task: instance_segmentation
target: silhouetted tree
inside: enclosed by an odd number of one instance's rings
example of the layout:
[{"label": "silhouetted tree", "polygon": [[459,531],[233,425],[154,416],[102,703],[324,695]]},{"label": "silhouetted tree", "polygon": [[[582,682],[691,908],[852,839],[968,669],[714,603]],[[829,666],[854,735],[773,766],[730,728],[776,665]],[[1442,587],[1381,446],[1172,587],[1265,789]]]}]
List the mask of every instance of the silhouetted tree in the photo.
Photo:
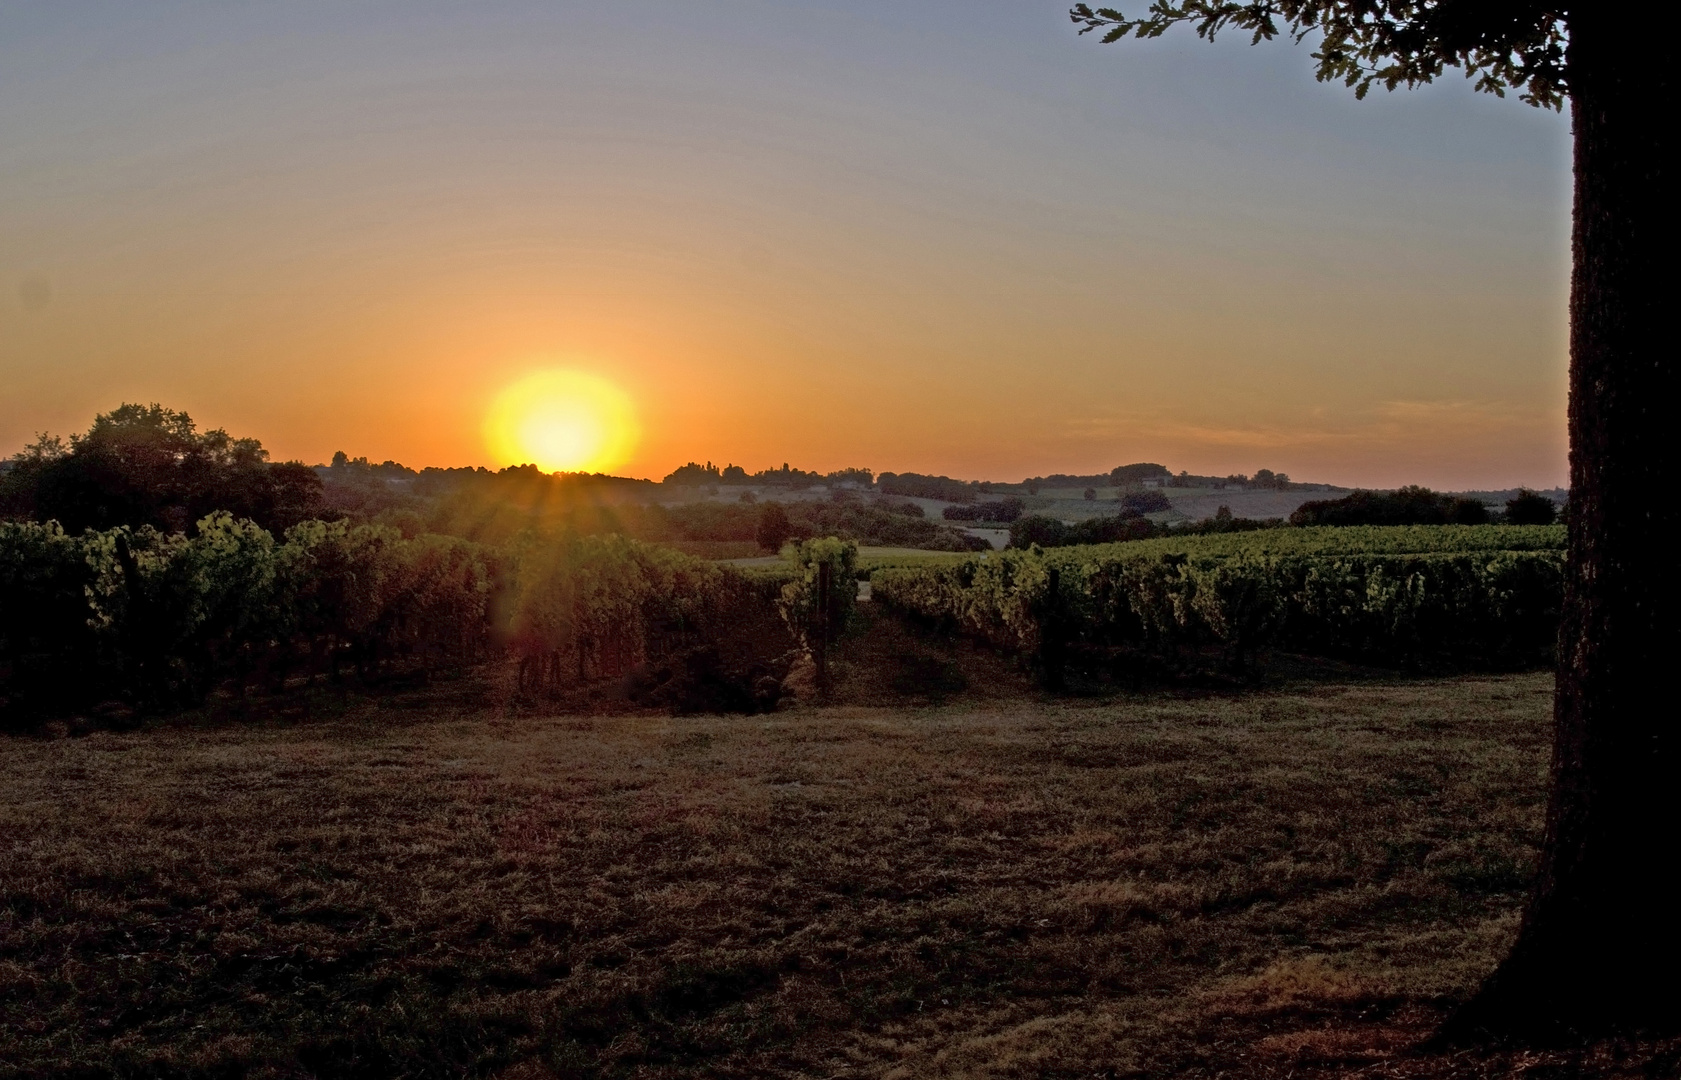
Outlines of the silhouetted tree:
[{"label": "silhouetted tree", "polygon": [[1141,491],[1128,493],[1121,498],[1122,513],[1139,516],[1150,513],[1167,511],[1171,509],[1171,500],[1161,489],[1148,489]]},{"label": "silhouetted tree", "polygon": [[1527,489],[1520,489],[1519,493],[1505,503],[1507,523],[1517,525],[1549,525],[1554,523],[1558,516],[1556,504],[1549,498]]},{"label": "silhouetted tree", "polygon": [[829,472],[824,478],[830,485],[847,484],[854,484],[862,488],[870,488],[874,482],[874,474],[871,470],[863,468],[847,468]]},{"label": "silhouetted tree", "polygon": [[1459,66],[1482,92],[1516,91],[1530,105],[1572,108],[1575,175],[1569,420],[1571,484],[1566,584],[1555,698],[1555,740],[1542,862],[1515,946],[1496,972],[1447,1026],[1448,1036],[1492,1033],[1550,1037],[1607,1030],[1674,1029],[1681,1020],[1681,920],[1675,917],[1671,875],[1681,859],[1681,746],[1672,705],[1671,665],[1681,643],[1672,547],[1681,519],[1681,501],[1652,498],[1669,481],[1670,419],[1676,412],[1678,370],[1668,338],[1671,301],[1665,282],[1675,211],[1671,177],[1675,123],[1668,117],[1674,66],[1665,51],[1634,35],[1660,35],[1673,12],[1655,1],[1569,4],[1530,0],[1157,0],[1140,20],[1080,3],[1070,14],[1106,40],[1156,37],[1185,22],[1207,39],[1229,25],[1262,39],[1320,33],[1316,77],[1350,85],[1362,98],[1372,85],[1415,87]]},{"label": "silhouetted tree", "polygon": [[320,513],[322,484],[314,470],[297,462],[273,464],[257,439],[231,437],[222,429],[199,433],[189,415],[157,405],[126,404],[96,418],[87,433],[71,437],[69,444],[45,435],[18,456],[0,482],[0,510],[11,517],[57,521],[68,531],[149,525],[168,532],[187,532],[202,517],[220,509],[253,521],[274,532]]},{"label": "silhouetted tree", "polygon": [[1069,527],[1060,520],[1040,515],[1028,515],[1019,518],[1011,524],[1009,548],[1025,549],[1036,543],[1042,547],[1061,546],[1066,543]]},{"label": "silhouetted tree", "polygon": [[1485,524],[1490,520],[1487,508],[1477,500],[1438,493],[1424,487],[1414,485],[1387,492],[1359,490],[1338,499],[1312,500],[1302,503],[1290,517],[1290,524],[1302,526]]},{"label": "silhouetted tree", "polygon": [[1110,481],[1113,486],[1128,486],[1140,484],[1143,480],[1165,478],[1171,474],[1166,467],[1155,463],[1135,463],[1116,467],[1110,472]]},{"label": "silhouetted tree", "polygon": [[679,467],[665,477],[662,483],[680,486],[701,486],[719,483],[721,479],[720,469],[709,462],[704,465],[694,462],[689,462]]},{"label": "silhouetted tree", "polygon": [[1025,509],[1025,502],[1020,497],[1010,496],[1000,500],[943,508],[942,515],[947,520],[981,521],[999,523],[1010,523],[1021,517]]},{"label": "silhouetted tree", "polygon": [[958,502],[973,502],[978,486],[944,476],[932,476],[914,473],[896,474],[887,471],[876,478],[877,487],[884,494]]},{"label": "silhouetted tree", "polygon": [[782,545],[794,536],[794,529],[786,511],[780,503],[770,501],[761,508],[755,536],[757,543],[766,550],[777,551],[781,549]]}]

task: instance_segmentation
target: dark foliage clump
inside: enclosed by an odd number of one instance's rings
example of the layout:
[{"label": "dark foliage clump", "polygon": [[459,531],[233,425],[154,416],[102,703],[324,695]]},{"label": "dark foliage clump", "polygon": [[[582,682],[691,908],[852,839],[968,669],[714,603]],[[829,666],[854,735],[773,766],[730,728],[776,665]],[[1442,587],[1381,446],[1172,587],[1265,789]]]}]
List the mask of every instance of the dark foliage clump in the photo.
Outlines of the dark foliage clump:
[{"label": "dark foliage clump", "polygon": [[698,486],[715,485],[721,483],[721,470],[709,461],[704,465],[694,462],[689,462],[679,467],[665,477],[662,482],[669,485],[684,486]]},{"label": "dark foliage clump", "polygon": [[1037,544],[1041,548],[1108,543],[1145,539],[1165,534],[1166,528],[1138,515],[1124,515],[1116,517],[1091,518],[1071,524],[1042,515],[1027,515],[1012,523],[1009,547],[1022,550]]},{"label": "dark foliage clump", "polygon": [[1331,500],[1311,500],[1302,504],[1290,517],[1290,524],[1299,526],[1322,525],[1340,526],[1378,525],[1487,524],[1491,520],[1487,508],[1479,501],[1436,492],[1420,486],[1407,486],[1392,492],[1358,490],[1345,497]]},{"label": "dark foliage clump", "polygon": [[97,417],[86,434],[72,436],[68,446],[59,438],[44,436],[18,456],[0,479],[0,515],[18,520],[57,521],[68,531],[149,526],[165,532],[185,532],[206,515],[223,510],[277,532],[321,513],[323,486],[315,471],[298,462],[272,463],[258,439],[230,437],[222,428],[200,433],[188,414],[153,405],[125,404]]},{"label": "dark foliage clump", "polygon": [[1549,498],[1527,489],[1521,489],[1517,495],[1505,503],[1505,523],[1516,525],[1553,525],[1558,517],[1558,506]]},{"label": "dark foliage clump", "polygon": [[921,517],[877,506],[808,502],[790,505],[790,515],[800,535],[810,537],[833,536],[867,545],[956,551],[985,550],[988,546],[985,540]]},{"label": "dark foliage clump", "polygon": [[786,511],[780,503],[772,502],[760,508],[755,538],[760,547],[770,551],[776,551],[796,534]]},{"label": "dark foliage clump", "polygon": [[690,462],[677,468],[662,480],[664,485],[696,487],[755,484],[796,488],[806,488],[822,482],[832,486],[845,485],[869,489],[874,481],[873,471],[863,468],[845,468],[825,474],[794,468],[785,462],[779,469],[765,469],[751,475],[740,465],[728,464],[721,467],[711,462],[702,463]]},{"label": "dark foliage clump", "polygon": [[1172,475],[1166,467],[1156,463],[1137,463],[1115,467],[1108,476],[1113,486],[1124,486],[1137,485],[1148,479],[1160,479]]},{"label": "dark foliage clump", "polygon": [[998,522],[1007,524],[1018,520],[1025,512],[1025,502],[1018,497],[1010,496],[1001,500],[976,503],[970,505],[947,507],[941,513],[946,520]]},{"label": "dark foliage clump", "polygon": [[1123,514],[1140,515],[1171,510],[1171,504],[1167,495],[1159,489],[1148,489],[1125,494],[1121,500]]},{"label": "dark foliage clump", "polygon": [[877,478],[877,487],[884,494],[924,498],[963,503],[973,502],[977,493],[990,489],[989,485],[973,484],[943,476],[932,476],[914,473],[898,474],[886,471]]},{"label": "dark foliage clump", "polygon": [[668,657],[662,662],[632,676],[630,680],[631,699],[670,709],[674,713],[685,715],[704,713],[753,713],[773,711],[783,694],[783,684],[768,663],[760,662],[744,666],[730,664],[716,644],[704,644]]},{"label": "dark foliage clump", "polygon": [[1069,527],[1064,521],[1042,515],[1026,515],[1011,524],[1009,547],[1023,549],[1035,545],[1042,547],[1064,546],[1067,542]]},{"label": "dark foliage clump", "polygon": [[1284,527],[1286,523],[1282,518],[1257,519],[1234,517],[1229,507],[1221,506],[1214,517],[1177,526],[1173,530],[1175,535],[1197,535],[1245,532]]},{"label": "dark foliage clump", "polygon": [[[697,502],[668,507],[622,508],[615,514],[618,530],[648,541],[757,542],[767,550],[778,550],[787,540],[819,536],[834,536],[866,545],[960,551],[985,549],[985,541],[926,518],[916,503],[868,503],[842,492],[841,498],[826,501],[766,502]],[[587,521],[582,514],[573,514],[566,522],[574,531],[599,530],[611,524],[603,511],[596,511],[597,521]],[[774,526],[768,531],[761,531],[767,520]]]}]

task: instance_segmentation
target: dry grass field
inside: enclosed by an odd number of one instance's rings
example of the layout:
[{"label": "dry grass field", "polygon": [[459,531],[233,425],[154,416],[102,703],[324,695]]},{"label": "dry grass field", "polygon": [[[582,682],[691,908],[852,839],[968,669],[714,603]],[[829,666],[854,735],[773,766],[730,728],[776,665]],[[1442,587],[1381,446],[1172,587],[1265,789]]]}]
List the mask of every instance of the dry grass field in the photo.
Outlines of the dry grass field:
[{"label": "dry grass field", "polygon": [[381,697],[321,693],[239,718],[209,713],[130,731],[0,739],[0,1076],[948,1077],[1646,1075],[1674,1066],[1673,1048],[1419,1057],[1408,1049],[1492,964],[1511,937],[1542,814],[1549,679],[1542,674],[1412,681],[1336,673],[1239,692],[1165,691],[1073,700],[1044,699],[999,662],[950,644],[915,647],[882,636],[840,661],[839,703],[757,716],[566,715],[505,700],[498,681],[467,680]]}]

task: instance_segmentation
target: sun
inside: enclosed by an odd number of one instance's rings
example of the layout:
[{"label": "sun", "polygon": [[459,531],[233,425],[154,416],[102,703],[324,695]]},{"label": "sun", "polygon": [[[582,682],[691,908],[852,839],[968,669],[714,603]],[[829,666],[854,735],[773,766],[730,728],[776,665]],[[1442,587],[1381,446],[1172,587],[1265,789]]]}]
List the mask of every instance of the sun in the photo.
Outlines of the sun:
[{"label": "sun", "polygon": [[485,421],[485,434],[490,451],[499,463],[507,465],[531,463],[546,471],[605,472],[627,461],[640,434],[631,400],[620,388],[597,376],[578,371],[550,370],[532,373],[504,389],[494,400]]}]

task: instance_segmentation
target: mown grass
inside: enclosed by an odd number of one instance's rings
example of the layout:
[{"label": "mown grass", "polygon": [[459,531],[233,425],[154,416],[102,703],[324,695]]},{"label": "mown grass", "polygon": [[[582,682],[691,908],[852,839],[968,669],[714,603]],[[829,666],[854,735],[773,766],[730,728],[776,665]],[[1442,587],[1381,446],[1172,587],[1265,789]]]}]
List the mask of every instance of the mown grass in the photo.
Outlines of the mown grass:
[{"label": "mown grass", "polygon": [[1433,680],[1330,678],[1232,694],[1151,693],[1075,702],[1045,699],[983,656],[942,644],[907,650],[904,669],[885,672],[855,645],[834,704],[753,717],[560,716],[467,683],[386,699],[320,699],[300,718],[190,719],[133,731],[0,740],[0,1074],[19,1076],[1122,1076],[1502,1073],[1525,1064],[1517,1055],[1414,1059],[1404,1049],[1487,971],[1509,941],[1539,834],[1550,680],[1539,674]]}]

